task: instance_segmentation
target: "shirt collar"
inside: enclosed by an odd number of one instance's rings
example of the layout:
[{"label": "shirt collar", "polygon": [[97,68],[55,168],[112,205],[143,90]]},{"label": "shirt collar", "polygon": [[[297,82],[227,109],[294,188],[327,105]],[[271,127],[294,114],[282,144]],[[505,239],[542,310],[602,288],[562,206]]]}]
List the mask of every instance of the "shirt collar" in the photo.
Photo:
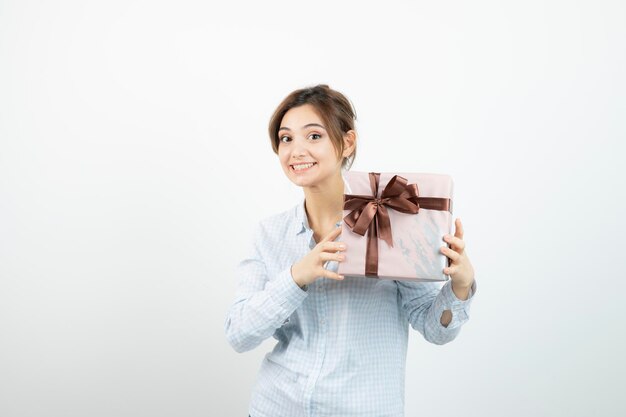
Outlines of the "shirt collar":
[{"label": "shirt collar", "polygon": [[303,198],[300,203],[296,207],[296,219],[294,223],[296,227],[295,228],[294,233],[299,234],[305,231],[308,227],[308,223],[306,217],[304,205],[305,199]]},{"label": "shirt collar", "polygon": [[[305,205],[305,199],[303,198],[300,203],[296,204],[295,210],[294,233],[298,235],[302,233],[306,230],[311,230],[308,221],[306,214]],[[344,191],[347,193],[351,193],[350,189],[349,184],[345,175],[345,169],[341,168],[341,172],[344,183]],[[341,220],[335,224],[338,226],[343,222]]]}]

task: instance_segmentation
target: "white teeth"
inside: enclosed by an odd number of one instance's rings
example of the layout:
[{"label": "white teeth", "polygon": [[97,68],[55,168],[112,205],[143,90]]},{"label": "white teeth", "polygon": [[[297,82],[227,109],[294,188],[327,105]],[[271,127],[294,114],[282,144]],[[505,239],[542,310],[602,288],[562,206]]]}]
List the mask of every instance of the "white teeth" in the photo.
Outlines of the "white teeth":
[{"label": "white teeth", "polygon": [[298,170],[307,169],[313,166],[315,164],[311,163],[309,164],[293,165],[294,169],[294,170]]}]

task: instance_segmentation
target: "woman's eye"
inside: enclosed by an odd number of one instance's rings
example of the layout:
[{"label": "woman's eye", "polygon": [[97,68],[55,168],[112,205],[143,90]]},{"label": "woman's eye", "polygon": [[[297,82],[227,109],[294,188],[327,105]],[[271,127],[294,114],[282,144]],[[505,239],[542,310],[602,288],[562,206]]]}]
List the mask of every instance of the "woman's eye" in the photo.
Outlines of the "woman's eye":
[{"label": "woman's eye", "polygon": [[287,136],[283,136],[279,139],[282,143],[283,141],[283,139],[286,138],[290,138]]},{"label": "woman's eye", "polygon": [[310,135],[312,136],[316,136],[320,138],[321,138],[321,135],[317,134],[313,133],[315,134]]}]

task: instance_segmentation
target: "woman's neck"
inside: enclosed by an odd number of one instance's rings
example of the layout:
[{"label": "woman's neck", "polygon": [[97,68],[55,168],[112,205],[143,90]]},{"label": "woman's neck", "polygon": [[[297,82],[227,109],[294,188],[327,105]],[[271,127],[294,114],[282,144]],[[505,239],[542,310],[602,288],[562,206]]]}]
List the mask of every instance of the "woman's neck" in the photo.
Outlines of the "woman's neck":
[{"label": "woman's neck", "polygon": [[342,176],[338,175],[331,180],[329,184],[320,189],[304,188],[305,198],[305,207],[309,225],[314,230],[328,228],[341,220],[343,216],[344,190],[344,185]]}]

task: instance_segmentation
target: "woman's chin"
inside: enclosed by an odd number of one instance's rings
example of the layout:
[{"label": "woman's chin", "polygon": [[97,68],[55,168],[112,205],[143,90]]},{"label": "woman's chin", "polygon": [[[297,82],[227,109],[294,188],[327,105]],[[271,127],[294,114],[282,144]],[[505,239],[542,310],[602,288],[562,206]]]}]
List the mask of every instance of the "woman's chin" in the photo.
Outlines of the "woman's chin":
[{"label": "woman's chin", "polygon": [[291,181],[296,185],[297,185],[301,187],[310,186],[311,181],[308,180],[304,178],[295,177],[297,178],[290,178]]}]

